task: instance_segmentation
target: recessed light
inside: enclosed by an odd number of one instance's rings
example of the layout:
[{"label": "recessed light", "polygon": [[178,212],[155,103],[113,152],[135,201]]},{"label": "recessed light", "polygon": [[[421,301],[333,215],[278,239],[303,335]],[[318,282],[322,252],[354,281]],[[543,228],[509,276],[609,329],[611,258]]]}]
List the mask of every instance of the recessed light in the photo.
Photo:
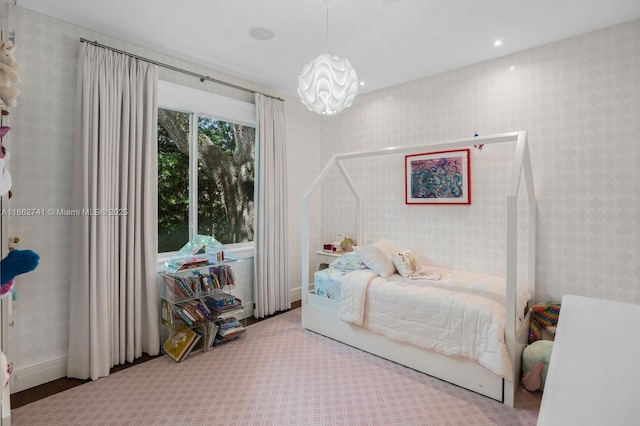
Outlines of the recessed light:
[{"label": "recessed light", "polygon": [[502,41],[501,40],[497,40],[494,42],[494,46],[497,47],[501,46],[502,45]]},{"label": "recessed light", "polygon": [[359,84],[360,86],[364,86],[365,84],[365,82],[364,81],[360,81]]},{"label": "recessed light", "polygon": [[253,27],[249,29],[249,33],[251,37],[257,40],[264,41],[271,40],[274,36],[274,35],[273,31],[267,28],[263,27]]}]

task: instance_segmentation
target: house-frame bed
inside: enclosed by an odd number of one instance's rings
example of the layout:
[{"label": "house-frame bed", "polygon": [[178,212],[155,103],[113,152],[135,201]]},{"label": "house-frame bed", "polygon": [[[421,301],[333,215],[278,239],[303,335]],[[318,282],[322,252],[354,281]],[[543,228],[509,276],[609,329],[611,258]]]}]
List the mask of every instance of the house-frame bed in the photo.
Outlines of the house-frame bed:
[{"label": "house-frame bed", "polygon": [[[517,320],[520,313],[516,311],[518,290],[526,286],[531,295],[535,298],[535,257],[536,203],[526,130],[515,132],[479,137],[467,138],[413,146],[388,148],[339,154],[332,156],[302,198],[302,292],[301,296],[302,324],[304,328],[376,355],[457,385],[513,406],[516,392],[520,380],[521,354],[527,342],[529,318],[528,312],[522,321]],[[357,201],[356,226],[356,241],[363,241],[363,198],[358,191],[344,164],[344,160],[379,156],[453,150],[480,144],[488,144],[509,143],[517,145],[511,163],[511,171],[505,203],[506,221],[505,253],[506,261],[506,303],[505,342],[512,365],[513,379],[509,382],[478,363],[461,358],[441,354],[404,343],[392,341],[382,335],[338,319],[339,302],[310,293],[310,253],[308,225],[308,204],[309,198],[335,166],[339,169]],[[524,177],[525,199],[528,220],[522,233],[527,239],[526,272],[518,275],[518,202],[521,177]],[[525,282],[518,283],[518,276],[526,276]],[[532,298],[529,303],[536,303]]]}]

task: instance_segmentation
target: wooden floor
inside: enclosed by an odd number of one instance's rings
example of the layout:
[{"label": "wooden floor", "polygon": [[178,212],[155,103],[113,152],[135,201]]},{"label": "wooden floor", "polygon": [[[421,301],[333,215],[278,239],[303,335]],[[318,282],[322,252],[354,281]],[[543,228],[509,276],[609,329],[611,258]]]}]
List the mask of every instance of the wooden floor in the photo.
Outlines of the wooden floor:
[{"label": "wooden floor", "polygon": [[[15,393],[11,395],[11,408],[17,408],[30,403],[44,398],[90,381],[70,378],[62,378],[19,392]],[[153,359],[157,357],[144,354],[141,358],[136,359],[134,362],[116,366],[109,371],[113,373]],[[246,319],[246,324],[250,325],[279,314],[283,312],[279,312],[275,314],[262,319],[256,319],[252,317]],[[299,308],[302,302],[298,301],[292,303],[291,309]]]}]

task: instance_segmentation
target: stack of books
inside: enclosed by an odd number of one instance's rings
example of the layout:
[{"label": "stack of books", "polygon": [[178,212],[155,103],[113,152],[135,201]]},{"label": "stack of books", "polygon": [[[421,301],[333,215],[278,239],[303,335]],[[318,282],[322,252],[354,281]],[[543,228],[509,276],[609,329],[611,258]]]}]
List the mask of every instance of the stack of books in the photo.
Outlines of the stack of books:
[{"label": "stack of books", "polygon": [[226,315],[239,310],[243,309],[242,305],[242,301],[238,298],[228,293],[220,292],[204,298],[204,302],[206,305],[215,316]]},{"label": "stack of books", "polygon": [[230,317],[217,321],[216,324],[219,328],[215,337],[214,346],[230,341],[235,339],[241,335],[246,332],[246,328],[234,317]]}]

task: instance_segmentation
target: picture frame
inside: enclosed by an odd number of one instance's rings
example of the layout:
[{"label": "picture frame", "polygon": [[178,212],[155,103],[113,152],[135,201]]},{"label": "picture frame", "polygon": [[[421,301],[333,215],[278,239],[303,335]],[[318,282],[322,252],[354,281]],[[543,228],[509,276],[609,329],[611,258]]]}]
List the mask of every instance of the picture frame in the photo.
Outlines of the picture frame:
[{"label": "picture frame", "polygon": [[455,150],[405,155],[405,204],[471,204],[470,159],[470,149]]}]

